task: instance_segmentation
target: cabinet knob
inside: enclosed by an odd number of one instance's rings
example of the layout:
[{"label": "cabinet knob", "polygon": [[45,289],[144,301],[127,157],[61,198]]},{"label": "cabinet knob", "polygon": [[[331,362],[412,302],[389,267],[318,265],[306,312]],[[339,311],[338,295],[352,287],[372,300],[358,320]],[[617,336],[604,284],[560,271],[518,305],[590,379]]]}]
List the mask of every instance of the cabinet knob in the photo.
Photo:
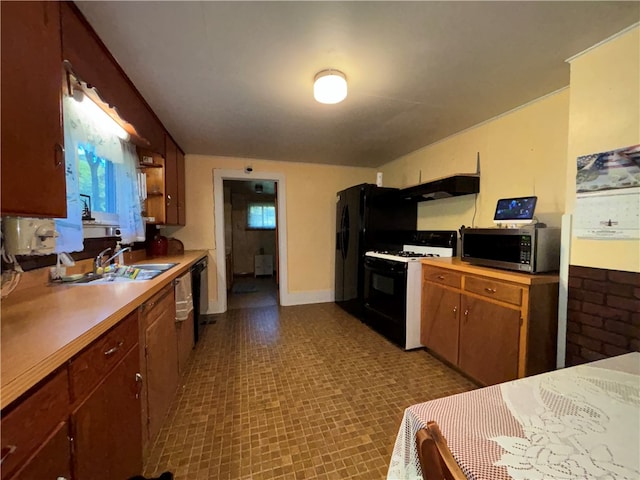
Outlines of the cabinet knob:
[{"label": "cabinet knob", "polygon": [[139,400],[143,385],[143,378],[141,374],[136,372],[135,376],[135,380],[137,385],[137,389],[135,397],[135,398]]},{"label": "cabinet knob", "polygon": [[60,167],[64,162],[64,152],[65,152],[64,148],[61,144],[57,143],[56,143],[54,147],[54,163],[55,167]]},{"label": "cabinet knob", "polygon": [[494,288],[485,287],[485,291],[489,293],[496,293],[496,289]]},{"label": "cabinet knob", "polygon": [[457,311],[458,307],[456,306],[455,307],[454,305],[453,310],[454,315]]},{"label": "cabinet knob", "polygon": [[442,280],[446,279],[445,278],[443,275],[439,275],[438,274],[437,279]]},{"label": "cabinet knob", "polygon": [[166,203],[168,207],[171,204],[172,200],[172,198],[170,194],[167,194],[167,201]]}]

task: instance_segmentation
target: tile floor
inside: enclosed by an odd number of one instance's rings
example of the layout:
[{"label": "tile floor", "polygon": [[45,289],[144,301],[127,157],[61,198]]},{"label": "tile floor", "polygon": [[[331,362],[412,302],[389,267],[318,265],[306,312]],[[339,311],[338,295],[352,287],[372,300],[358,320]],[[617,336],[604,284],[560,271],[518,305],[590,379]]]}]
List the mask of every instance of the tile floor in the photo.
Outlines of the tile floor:
[{"label": "tile floor", "polygon": [[227,305],[228,310],[233,310],[241,308],[251,308],[264,307],[278,305],[278,288],[273,277],[261,277],[257,278],[251,277],[235,277],[233,284],[235,290],[238,287],[251,287],[243,290],[255,290],[244,293],[232,293],[228,294]]},{"label": "tile floor", "polygon": [[146,467],[147,476],[170,469],[178,480],[217,479],[382,479],[386,477],[387,467],[404,409],[409,405],[475,388],[472,383],[423,351],[404,352],[332,303],[299,306],[234,309],[218,316],[215,324],[208,325],[192,357],[168,418],[150,453]]}]

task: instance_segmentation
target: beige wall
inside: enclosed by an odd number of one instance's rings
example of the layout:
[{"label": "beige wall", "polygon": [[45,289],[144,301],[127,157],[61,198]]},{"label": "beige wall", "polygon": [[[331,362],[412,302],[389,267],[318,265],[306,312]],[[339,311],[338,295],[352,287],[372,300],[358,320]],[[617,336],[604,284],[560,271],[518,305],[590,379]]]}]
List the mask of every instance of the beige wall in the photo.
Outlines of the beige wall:
[{"label": "beige wall", "polygon": [[[575,204],[576,157],[584,155],[640,144],[640,28],[637,27],[585,53],[571,61],[571,87],[567,173],[567,186],[566,213],[573,213]],[[570,263],[575,265],[640,272],[640,240],[596,240],[572,238]]]},{"label": "beige wall", "polygon": [[565,185],[568,125],[569,97],[568,89],[564,89],[477,126],[411,153],[381,167],[385,186],[404,187],[439,178],[459,173],[475,173],[478,151],[480,155],[480,187],[474,221],[475,196],[471,195],[420,203],[418,214],[418,229],[458,229],[461,225],[481,227],[491,227],[497,198],[538,195],[536,214],[539,220],[551,226],[560,226],[565,200]]},{"label": "beige wall", "polygon": [[342,189],[364,182],[375,183],[375,169],[273,161],[197,155],[187,155],[185,183],[186,189],[186,226],[179,228],[165,228],[165,234],[181,239],[187,249],[209,249],[209,300],[217,300],[217,286],[215,258],[216,254],[213,196],[213,169],[243,170],[246,165],[253,166],[253,174],[246,179],[260,178],[260,172],[275,172],[284,174],[286,179],[286,194],[288,255],[287,262],[289,292],[305,292],[332,291],[334,286],[335,212],[335,194]]}]

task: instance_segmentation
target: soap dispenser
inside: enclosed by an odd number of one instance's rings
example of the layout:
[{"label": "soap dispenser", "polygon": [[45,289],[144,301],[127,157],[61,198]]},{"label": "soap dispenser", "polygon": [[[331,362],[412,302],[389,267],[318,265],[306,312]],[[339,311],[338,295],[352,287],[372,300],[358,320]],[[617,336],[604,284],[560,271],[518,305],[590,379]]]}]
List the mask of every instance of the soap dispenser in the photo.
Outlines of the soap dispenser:
[{"label": "soap dispenser", "polygon": [[117,255],[116,263],[119,265],[124,265],[125,263],[124,258],[124,254],[121,252],[122,248],[120,241],[117,241],[114,251],[114,254]]}]

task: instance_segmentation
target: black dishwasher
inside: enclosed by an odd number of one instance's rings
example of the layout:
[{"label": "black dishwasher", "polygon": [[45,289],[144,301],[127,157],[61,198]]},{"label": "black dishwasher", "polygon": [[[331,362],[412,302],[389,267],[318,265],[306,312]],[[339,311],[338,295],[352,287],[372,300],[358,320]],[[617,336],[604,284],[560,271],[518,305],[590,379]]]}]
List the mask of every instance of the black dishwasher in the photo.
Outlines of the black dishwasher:
[{"label": "black dishwasher", "polygon": [[207,257],[205,257],[191,267],[192,283],[192,292],[194,312],[194,340],[196,344],[199,340],[201,324],[202,326],[201,318],[207,308],[208,299],[207,284],[208,286],[207,275]]}]

